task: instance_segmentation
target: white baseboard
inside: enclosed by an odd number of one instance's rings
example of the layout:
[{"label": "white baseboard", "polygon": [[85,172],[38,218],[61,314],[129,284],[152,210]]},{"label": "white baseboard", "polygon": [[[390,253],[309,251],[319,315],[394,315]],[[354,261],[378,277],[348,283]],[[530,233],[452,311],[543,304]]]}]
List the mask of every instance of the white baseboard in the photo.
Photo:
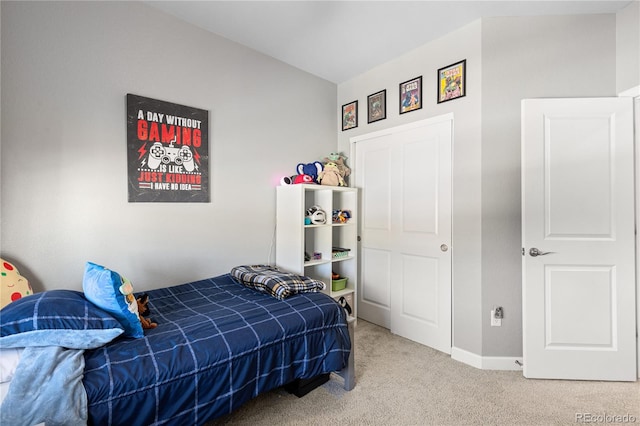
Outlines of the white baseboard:
[{"label": "white baseboard", "polygon": [[451,347],[451,358],[455,360],[472,366],[481,369],[482,367],[482,357],[476,354],[455,347]]},{"label": "white baseboard", "polygon": [[[497,370],[518,371],[522,371],[522,358],[516,357],[483,357],[483,369],[490,370]],[[517,365],[516,361],[521,362]]]},{"label": "white baseboard", "polygon": [[523,368],[515,362],[517,361],[522,364],[522,357],[484,357],[456,347],[452,347],[451,352],[451,358],[455,360],[469,365],[479,369],[492,370],[496,370],[519,371]]}]

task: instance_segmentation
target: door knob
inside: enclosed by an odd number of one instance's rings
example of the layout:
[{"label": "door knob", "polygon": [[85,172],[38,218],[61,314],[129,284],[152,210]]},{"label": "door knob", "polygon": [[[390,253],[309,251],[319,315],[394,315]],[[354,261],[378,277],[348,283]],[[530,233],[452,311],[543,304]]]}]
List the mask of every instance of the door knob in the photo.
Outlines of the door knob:
[{"label": "door knob", "polygon": [[441,251],[445,252],[448,251],[448,246],[446,244],[442,244],[440,247]]},{"label": "door knob", "polygon": [[554,253],[555,252],[544,252],[534,247],[535,248],[531,248],[529,251],[530,256],[534,257],[541,256]]}]

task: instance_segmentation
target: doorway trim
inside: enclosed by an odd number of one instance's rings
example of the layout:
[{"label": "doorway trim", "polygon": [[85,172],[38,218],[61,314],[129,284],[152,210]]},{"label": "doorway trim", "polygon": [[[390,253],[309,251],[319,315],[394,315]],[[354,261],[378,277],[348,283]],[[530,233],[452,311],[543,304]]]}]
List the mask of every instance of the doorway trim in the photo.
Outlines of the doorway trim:
[{"label": "doorway trim", "polygon": [[[350,146],[350,158],[353,158],[355,151],[355,143],[382,136],[391,134],[395,132],[409,130],[415,128],[423,127],[426,125],[434,124],[445,121],[453,121],[454,117],[454,113],[448,113],[408,123],[386,128],[376,131],[349,138]],[[354,175],[358,171],[354,170]]]},{"label": "doorway trim", "polygon": [[639,276],[640,272],[640,240],[638,237],[638,228],[640,225],[640,136],[640,85],[631,88],[619,93],[617,97],[630,97],[634,99],[634,142],[635,156],[634,160],[635,184],[635,223],[636,233],[635,237],[636,253],[636,323],[637,367],[637,375],[640,379],[640,337],[637,335],[640,330],[640,280]]}]

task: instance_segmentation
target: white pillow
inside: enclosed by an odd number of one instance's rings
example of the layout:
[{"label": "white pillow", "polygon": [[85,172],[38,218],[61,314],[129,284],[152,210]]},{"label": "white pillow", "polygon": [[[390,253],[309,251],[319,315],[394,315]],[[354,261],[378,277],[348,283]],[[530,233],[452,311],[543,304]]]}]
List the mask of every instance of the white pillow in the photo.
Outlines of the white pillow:
[{"label": "white pillow", "polygon": [[0,383],[10,382],[14,375],[24,348],[6,348],[4,349],[0,349]]}]

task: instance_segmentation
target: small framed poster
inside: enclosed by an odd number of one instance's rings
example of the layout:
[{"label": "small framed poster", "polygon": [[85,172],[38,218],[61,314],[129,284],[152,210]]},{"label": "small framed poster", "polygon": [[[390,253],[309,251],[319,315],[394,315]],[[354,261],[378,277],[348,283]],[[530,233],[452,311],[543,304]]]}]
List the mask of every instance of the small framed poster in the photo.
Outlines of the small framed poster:
[{"label": "small framed poster", "polygon": [[368,124],[376,121],[382,120],[386,118],[386,89],[370,95],[369,95],[367,99],[368,111]]},{"label": "small framed poster", "polygon": [[354,128],[358,127],[358,102],[356,99],[355,101],[342,105],[342,131],[348,130]]},{"label": "small framed poster", "polygon": [[422,108],[422,76],[420,76],[404,82],[399,85],[399,104],[400,114],[402,114]]},{"label": "small framed poster", "polygon": [[437,102],[440,103],[466,96],[466,59],[439,69],[437,78],[438,84],[438,97]]}]

